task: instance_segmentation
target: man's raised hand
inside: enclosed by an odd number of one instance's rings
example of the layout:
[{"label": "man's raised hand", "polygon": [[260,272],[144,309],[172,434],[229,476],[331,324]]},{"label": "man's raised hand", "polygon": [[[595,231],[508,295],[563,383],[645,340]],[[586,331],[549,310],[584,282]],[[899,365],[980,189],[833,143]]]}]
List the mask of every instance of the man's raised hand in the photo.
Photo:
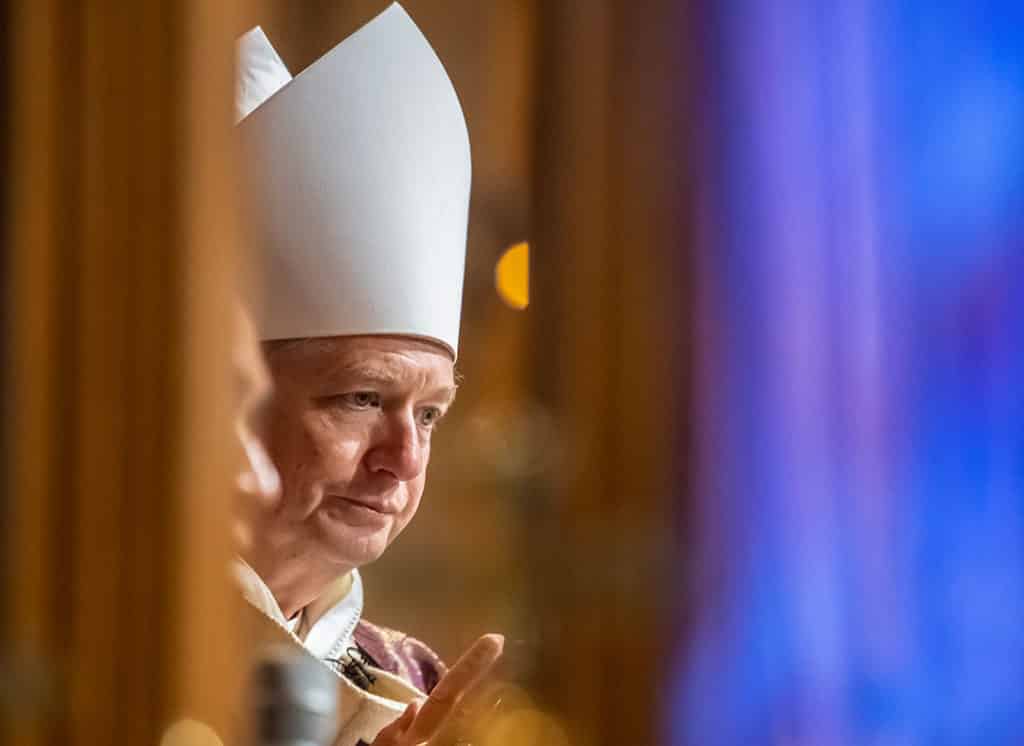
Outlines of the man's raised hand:
[{"label": "man's raised hand", "polygon": [[490,634],[480,637],[441,679],[426,700],[411,703],[401,717],[379,733],[371,746],[421,746],[425,744],[432,746],[443,727],[452,717],[456,709],[485,678],[501,656],[505,640],[501,635]]}]

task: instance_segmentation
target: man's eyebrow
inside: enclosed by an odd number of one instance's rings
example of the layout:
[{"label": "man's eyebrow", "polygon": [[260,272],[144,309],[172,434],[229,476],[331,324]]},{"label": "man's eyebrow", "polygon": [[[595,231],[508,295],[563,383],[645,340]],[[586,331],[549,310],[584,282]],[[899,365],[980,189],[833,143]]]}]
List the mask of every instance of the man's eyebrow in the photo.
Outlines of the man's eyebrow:
[{"label": "man's eyebrow", "polygon": [[382,367],[355,363],[357,364],[343,364],[329,372],[331,376],[341,376],[357,378],[382,384],[395,384],[400,379],[392,372]]},{"label": "man's eyebrow", "polygon": [[[344,377],[384,385],[394,385],[400,383],[401,378],[393,372],[384,367],[357,363],[345,363],[333,369],[330,374],[333,377]],[[455,399],[459,383],[457,379],[453,385],[443,385],[433,389],[431,393],[445,397],[449,406]]]}]

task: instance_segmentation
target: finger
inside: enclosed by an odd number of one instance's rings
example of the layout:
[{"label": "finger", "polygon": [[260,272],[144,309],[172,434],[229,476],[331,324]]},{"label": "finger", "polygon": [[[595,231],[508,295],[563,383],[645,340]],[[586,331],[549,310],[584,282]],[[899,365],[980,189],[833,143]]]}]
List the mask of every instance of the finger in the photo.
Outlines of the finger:
[{"label": "finger", "polygon": [[377,736],[374,740],[372,746],[396,746],[404,740],[402,738],[408,728],[414,721],[419,710],[420,704],[420,700],[415,700],[408,705],[399,718],[379,732]]},{"label": "finger", "polygon": [[443,740],[447,733],[456,731],[463,733],[486,727],[486,721],[493,718],[495,705],[503,700],[507,694],[516,692],[514,688],[510,689],[506,682],[511,679],[523,679],[523,674],[517,671],[522,668],[523,658],[521,653],[523,646],[522,641],[511,641],[506,639],[501,656],[485,677],[463,695],[455,709],[449,715],[438,736]]},{"label": "finger", "polygon": [[434,735],[430,743],[446,744],[457,743],[471,736],[487,732],[494,719],[498,716],[502,700],[501,687],[493,684],[489,676],[481,679],[465,693]]},{"label": "finger", "polygon": [[414,721],[419,711],[421,704],[421,700],[413,700],[406,708],[398,720],[393,724],[396,730],[404,733]]},{"label": "finger", "polygon": [[486,675],[500,657],[505,639],[500,635],[482,635],[442,678],[421,708],[420,712],[409,731],[409,740],[415,742],[428,740],[436,734],[444,720],[454,708],[463,694]]}]

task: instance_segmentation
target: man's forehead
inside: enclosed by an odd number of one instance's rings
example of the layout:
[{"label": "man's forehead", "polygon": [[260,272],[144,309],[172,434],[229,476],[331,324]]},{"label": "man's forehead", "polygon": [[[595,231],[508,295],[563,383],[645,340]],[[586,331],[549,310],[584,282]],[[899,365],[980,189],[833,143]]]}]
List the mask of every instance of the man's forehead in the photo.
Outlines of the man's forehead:
[{"label": "man's forehead", "polygon": [[367,335],[361,336],[324,338],[299,341],[292,344],[284,343],[272,357],[285,356],[296,363],[306,374],[319,378],[356,377],[387,383],[406,383],[437,387],[455,387],[454,366],[450,355],[443,346],[429,341],[408,337]]}]

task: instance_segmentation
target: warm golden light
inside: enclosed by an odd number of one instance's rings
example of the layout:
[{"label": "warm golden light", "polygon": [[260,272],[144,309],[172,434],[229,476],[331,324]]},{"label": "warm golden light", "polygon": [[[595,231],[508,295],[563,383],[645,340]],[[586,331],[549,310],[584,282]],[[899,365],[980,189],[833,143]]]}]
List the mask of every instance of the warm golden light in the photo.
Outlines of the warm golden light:
[{"label": "warm golden light", "polygon": [[511,247],[505,251],[497,263],[495,271],[495,284],[499,295],[506,304],[515,309],[520,310],[526,308],[529,302],[529,243],[523,242]]},{"label": "warm golden light", "polygon": [[500,717],[484,740],[484,746],[569,746],[569,740],[562,725],[553,717],[536,709],[524,709],[514,711]]},{"label": "warm golden light", "polygon": [[170,726],[165,732],[160,742],[160,746],[223,746],[223,742],[212,728],[198,721],[190,719],[183,719]]}]

